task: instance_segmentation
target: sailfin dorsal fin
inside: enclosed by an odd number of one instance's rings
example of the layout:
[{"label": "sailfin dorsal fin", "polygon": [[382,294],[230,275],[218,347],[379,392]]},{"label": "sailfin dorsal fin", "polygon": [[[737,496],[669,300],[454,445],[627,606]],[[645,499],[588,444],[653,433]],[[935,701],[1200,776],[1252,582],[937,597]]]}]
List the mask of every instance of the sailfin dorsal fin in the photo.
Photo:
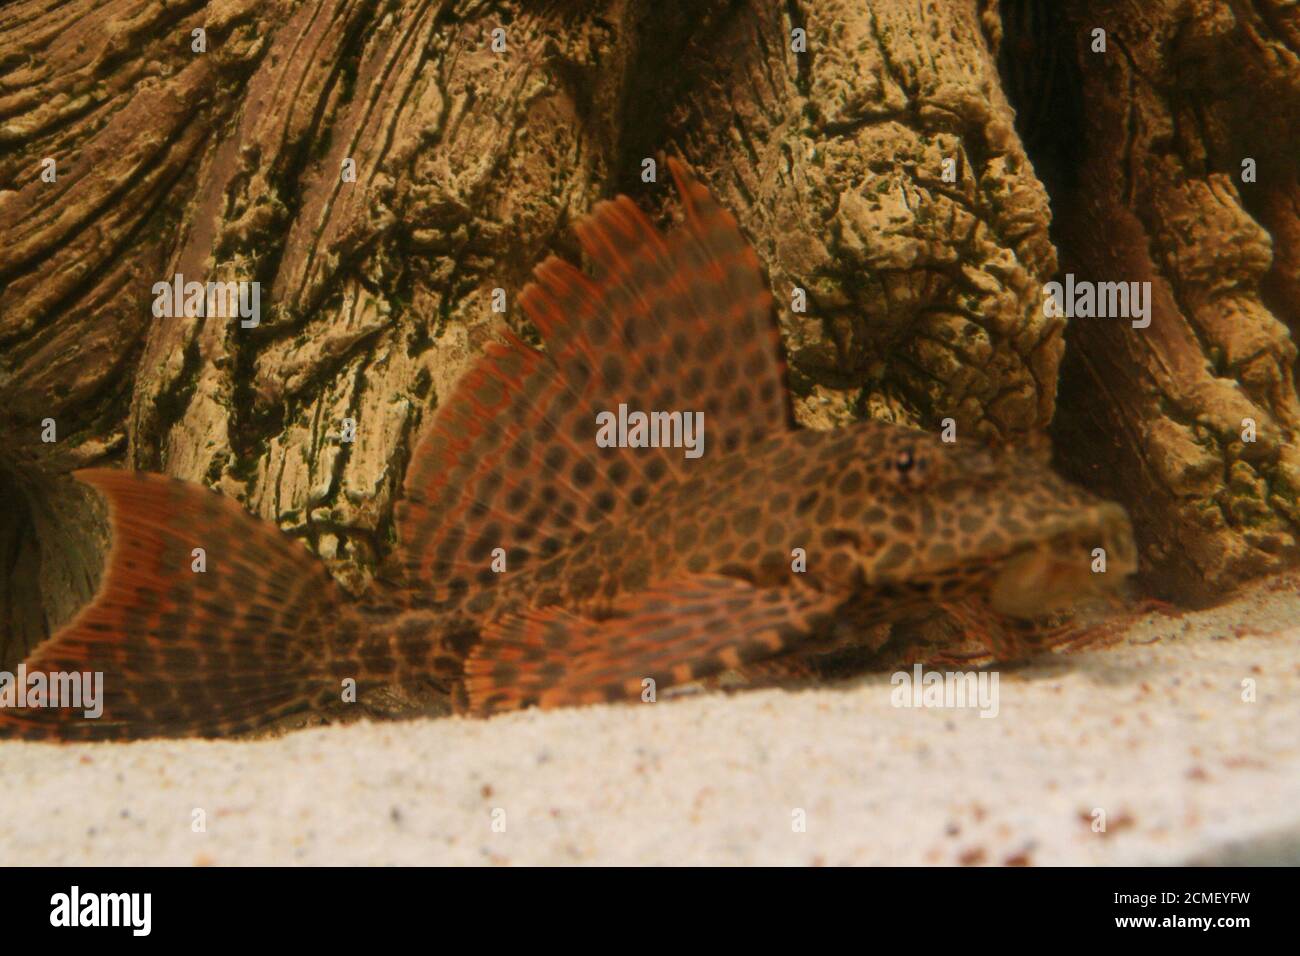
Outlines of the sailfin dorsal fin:
[{"label": "sailfin dorsal fin", "polygon": [[687,477],[698,458],[679,446],[634,448],[598,444],[599,416],[654,414],[673,438],[694,442],[704,455],[724,454],[791,426],[770,298],[755,255],[732,218],[676,160],[669,161],[686,209],[686,225],[664,236],[626,196],[600,203],[575,229],[595,271],[592,277],[554,256],[543,262],[519,297],[523,308],[544,339],[544,354],[516,340],[490,347],[442,404],[416,448],[397,511],[399,552],[409,583],[437,602],[495,583],[500,566],[513,571],[571,544],[596,525],[640,506],[661,486]]}]

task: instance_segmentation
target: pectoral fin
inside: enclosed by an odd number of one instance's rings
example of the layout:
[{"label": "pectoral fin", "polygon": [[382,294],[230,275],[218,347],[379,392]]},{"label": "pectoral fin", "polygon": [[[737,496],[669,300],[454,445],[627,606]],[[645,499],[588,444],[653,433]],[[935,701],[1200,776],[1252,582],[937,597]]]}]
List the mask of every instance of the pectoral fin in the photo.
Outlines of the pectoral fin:
[{"label": "pectoral fin", "polygon": [[759,588],[735,578],[720,576],[686,576],[622,598],[597,619],[554,607],[509,616],[487,627],[465,670],[470,712],[483,715],[530,706],[549,707],[641,699],[650,679],[656,692],[779,655],[793,649],[813,646],[822,636],[841,598],[798,587]]}]

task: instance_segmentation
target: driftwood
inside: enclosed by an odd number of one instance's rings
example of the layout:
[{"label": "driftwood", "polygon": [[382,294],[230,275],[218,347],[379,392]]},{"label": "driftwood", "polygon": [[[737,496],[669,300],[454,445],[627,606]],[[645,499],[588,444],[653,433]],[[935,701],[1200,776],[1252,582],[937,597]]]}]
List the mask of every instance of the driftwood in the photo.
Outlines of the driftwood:
[{"label": "driftwood", "polygon": [[[12,664],[93,594],[106,535],[99,503],[67,476],[75,468],[105,461],[212,484],[306,542],[349,588],[361,588],[390,548],[392,504],[417,430],[501,318],[528,337],[513,297],[548,250],[578,258],[570,224],[599,198],[622,190],[664,216],[675,204],[665,175],[646,181],[647,161],[672,151],[687,159],[742,221],[766,265],[778,301],[797,419],[816,428],[873,415],[938,429],[949,419],[960,440],[1020,441],[1050,429],[1064,470],[1129,507],[1138,522],[1149,591],[1199,601],[1294,558],[1300,519],[1293,330],[1300,317],[1300,169],[1293,146],[1300,115],[1300,10],[1279,0],[1228,3],[824,0],[556,0],[552,2],[76,0],[58,6],[22,0],[0,8],[0,569],[0,665]],[[1044,284],[1068,270],[1082,279],[1153,282],[1152,323],[1045,316]],[[154,315],[155,283],[184,280],[260,282],[260,321]],[[1257,181],[1242,183],[1243,159],[1257,161]],[[1091,51],[1096,27],[1107,31],[1106,53]]]}]

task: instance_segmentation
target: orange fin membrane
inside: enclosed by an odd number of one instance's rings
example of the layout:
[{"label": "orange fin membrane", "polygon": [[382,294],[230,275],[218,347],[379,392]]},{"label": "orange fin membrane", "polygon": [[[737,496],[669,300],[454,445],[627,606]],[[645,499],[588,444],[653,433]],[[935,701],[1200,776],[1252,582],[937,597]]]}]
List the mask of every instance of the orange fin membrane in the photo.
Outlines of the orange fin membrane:
[{"label": "orange fin membrane", "polygon": [[740,668],[831,637],[828,624],[841,599],[803,588],[757,588],[746,582],[725,576],[697,575],[670,582],[617,600],[606,617],[591,619],[554,607],[511,615],[486,627],[465,669],[470,713],[484,715],[530,706],[553,707],[605,702],[642,700],[647,679],[654,681],[655,693],[719,673],[726,668]]},{"label": "orange fin membrane", "polygon": [[685,226],[664,237],[626,196],[601,203],[574,228],[596,274],[592,278],[555,256],[542,263],[519,297],[525,313],[543,336],[545,354],[516,340],[491,346],[441,405],[415,451],[397,508],[398,553],[408,585],[434,604],[501,580],[489,568],[494,549],[502,548],[512,572],[570,546],[597,525],[639,507],[663,484],[689,476],[692,463],[680,448],[603,448],[596,445],[597,413],[618,411],[705,413],[705,456],[731,451],[791,427],[771,300],[756,256],[733,219],[676,160],[668,160],[686,211]]},{"label": "orange fin membrane", "polygon": [[88,718],[85,707],[0,707],[0,736],[34,739],[114,739],[151,736],[218,735],[249,729],[310,704],[323,686],[324,637],[339,603],[338,589],[319,560],[277,528],[248,513],[236,501],[194,484],[154,474],[93,468],[75,473],[77,479],[98,489],[109,501],[113,544],[98,594],[70,623],[36,649],[24,663],[27,674],[102,674],[102,715]]}]

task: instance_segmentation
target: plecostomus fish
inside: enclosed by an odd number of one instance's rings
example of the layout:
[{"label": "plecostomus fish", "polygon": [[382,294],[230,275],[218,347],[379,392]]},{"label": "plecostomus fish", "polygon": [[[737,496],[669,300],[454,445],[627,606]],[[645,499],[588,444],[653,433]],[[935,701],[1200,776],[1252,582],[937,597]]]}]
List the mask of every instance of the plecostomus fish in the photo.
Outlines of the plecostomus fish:
[{"label": "plecostomus fish", "polygon": [[[425,681],[445,689],[457,711],[479,716],[522,707],[628,700],[786,655],[815,654],[843,646],[868,627],[935,605],[972,600],[996,614],[1031,619],[1088,596],[1115,591],[1136,563],[1131,528],[1124,510],[1064,481],[1033,455],[945,443],[927,433],[872,420],[827,433],[792,426],[772,301],[757,259],[733,218],[677,161],[669,160],[685,209],[685,225],[664,236],[626,196],[600,203],[576,229],[593,275],[552,256],[540,265],[519,300],[546,344],[540,352],[504,332],[441,403],[413,456],[396,511],[396,571],[358,602],[348,598],[309,550],[216,492],[160,475],[97,469],[76,473],[109,502],[113,537],[104,579],[94,600],[25,662],[27,672],[103,672],[103,715],[91,720],[73,708],[0,709],[0,735],[55,739],[221,734],[250,729],[290,712],[339,700],[345,688]],[[1108,554],[1108,573],[1092,573],[1094,548]],[[207,570],[195,573],[191,552],[204,548]]]}]

